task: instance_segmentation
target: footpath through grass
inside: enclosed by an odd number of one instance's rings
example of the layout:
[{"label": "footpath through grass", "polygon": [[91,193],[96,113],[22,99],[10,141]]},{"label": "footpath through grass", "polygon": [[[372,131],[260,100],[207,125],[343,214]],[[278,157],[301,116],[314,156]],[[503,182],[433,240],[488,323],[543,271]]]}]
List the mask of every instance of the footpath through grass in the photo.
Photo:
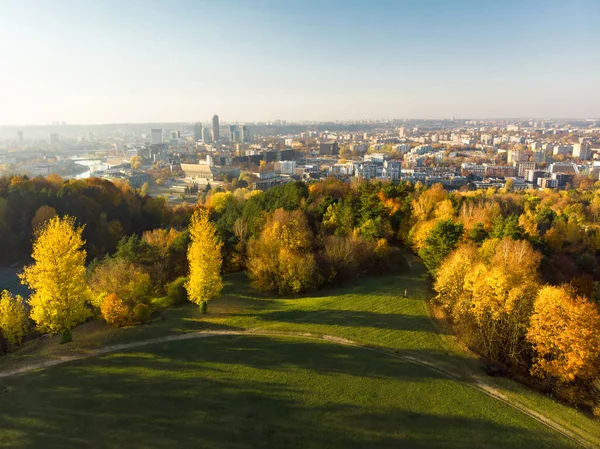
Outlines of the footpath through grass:
[{"label": "footpath through grass", "polygon": [[296,448],[467,447],[495,448],[510,447],[560,448],[576,446],[543,425],[480,392],[423,367],[361,348],[298,338],[243,336],[222,336],[205,339],[164,343],[61,365],[36,373],[10,378],[0,399],[0,447],[143,447],[147,448],[174,447],[229,448],[282,447]]},{"label": "footpath through grass", "polygon": [[[212,447],[372,447],[405,445],[415,447],[569,447],[573,443],[524,414],[462,383],[437,374],[433,370],[371,351],[311,340],[258,336],[224,337],[157,344],[58,366],[38,372],[0,380],[0,442],[13,441],[16,446],[40,447],[45,437],[56,446],[78,445],[97,434],[98,447],[154,447],[174,445]],[[468,382],[474,376],[483,376],[478,363],[427,316],[426,299],[430,294],[422,266],[413,258],[413,268],[400,275],[360,279],[343,286],[300,297],[282,298],[261,295],[251,289],[243,273],[227,276],[223,297],[210,302],[208,315],[202,315],[192,304],[169,309],[149,325],[114,330],[97,321],[76,328],[73,342],[60,346],[55,337],[28,342],[21,351],[0,359],[0,373],[69,355],[84,355],[102,347],[192,332],[221,330],[330,335],[432,363]],[[510,381],[485,377],[485,381],[512,400],[549,417],[600,446],[600,425],[588,417]],[[28,423],[35,423],[39,433],[27,436]],[[110,433],[112,440],[103,439],[100,430]],[[45,406],[49,413],[36,409],[36,402]],[[57,428],[69,430],[58,436]],[[157,432],[148,430],[153,421]]]}]

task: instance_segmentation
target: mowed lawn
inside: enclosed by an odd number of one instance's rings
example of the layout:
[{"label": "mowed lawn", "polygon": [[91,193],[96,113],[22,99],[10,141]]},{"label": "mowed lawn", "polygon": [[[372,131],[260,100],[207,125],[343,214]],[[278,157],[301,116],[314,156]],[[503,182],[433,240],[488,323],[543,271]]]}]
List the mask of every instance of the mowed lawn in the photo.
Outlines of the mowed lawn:
[{"label": "mowed lawn", "polygon": [[[27,342],[21,350],[0,359],[0,373],[64,356],[89,354],[96,349],[115,344],[132,343],[168,336],[207,331],[243,331],[251,334],[158,343],[69,363],[26,374],[0,379],[0,446],[26,447],[322,447],[570,447],[573,443],[526,415],[468,385],[474,374],[483,375],[479,364],[429,317],[425,301],[431,294],[421,265],[414,259],[412,269],[393,276],[361,278],[341,286],[287,299],[255,292],[243,273],[226,276],[223,296],[210,302],[208,315],[201,315],[196,305],[187,304],[163,311],[148,325],[113,330],[97,320],[74,329],[74,342],[60,346],[56,337]],[[531,408],[595,442],[600,442],[600,425],[583,414],[530,391],[510,380],[484,379],[523,406]],[[304,334],[341,337],[380,351],[300,337]],[[430,363],[457,378],[451,379],[428,367],[392,357],[396,355]]]},{"label": "mowed lawn", "polygon": [[5,379],[0,397],[0,447],[34,447],[159,448],[170,447],[227,448],[375,448],[388,447],[433,448],[575,447],[572,443],[530,418],[472,388],[417,365],[362,348],[300,338],[255,336],[220,336],[157,344],[56,366],[42,371]]}]

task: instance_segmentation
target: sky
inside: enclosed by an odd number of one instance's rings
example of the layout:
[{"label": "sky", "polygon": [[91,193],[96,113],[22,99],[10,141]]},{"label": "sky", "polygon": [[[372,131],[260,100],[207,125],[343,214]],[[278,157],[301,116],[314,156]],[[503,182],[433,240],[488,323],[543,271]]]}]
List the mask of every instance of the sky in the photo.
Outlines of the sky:
[{"label": "sky", "polygon": [[56,121],[78,124],[149,122],[206,122],[216,113],[222,121],[303,120],[341,120],[395,118],[588,118],[600,116],[600,1],[596,0],[478,0],[393,0],[219,1],[181,0],[159,1],[150,0],[0,0],[0,125],[46,124]]}]

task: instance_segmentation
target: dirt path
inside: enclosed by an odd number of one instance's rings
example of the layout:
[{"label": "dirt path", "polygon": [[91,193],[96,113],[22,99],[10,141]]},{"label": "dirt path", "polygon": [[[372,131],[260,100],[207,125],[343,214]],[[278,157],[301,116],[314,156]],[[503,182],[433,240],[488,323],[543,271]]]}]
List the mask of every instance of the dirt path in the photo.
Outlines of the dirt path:
[{"label": "dirt path", "polygon": [[159,343],[222,336],[236,336],[236,335],[273,337],[273,336],[301,338],[323,340],[337,344],[359,347],[424,367],[446,377],[462,383],[506,404],[543,424],[583,447],[588,448],[597,447],[584,436],[563,426],[534,410],[512,401],[499,390],[479,379],[468,381],[462,380],[458,374],[449,371],[431,362],[414,357],[390,352],[382,349],[365,346],[348,339],[327,335],[319,335],[307,333],[270,332],[247,330],[249,331],[208,331],[174,335],[124,344],[113,345],[91,351],[85,355],[65,356],[49,361],[30,365],[10,371],[0,373],[0,379],[14,376],[74,361],[103,355],[115,352]]}]

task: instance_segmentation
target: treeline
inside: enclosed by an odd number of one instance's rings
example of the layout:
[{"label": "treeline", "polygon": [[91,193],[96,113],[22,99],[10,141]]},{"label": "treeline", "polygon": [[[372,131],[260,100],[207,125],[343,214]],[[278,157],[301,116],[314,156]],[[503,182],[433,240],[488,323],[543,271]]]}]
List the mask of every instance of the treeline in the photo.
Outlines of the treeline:
[{"label": "treeline", "polygon": [[434,279],[437,301],[447,313],[459,338],[472,349],[486,358],[493,370],[510,372],[525,381],[531,381],[530,375],[538,379],[535,385],[573,404],[588,407],[600,415],[600,326],[599,293],[600,267],[597,251],[600,247],[600,192],[592,190],[546,191],[532,190],[518,193],[507,190],[497,190],[447,193],[439,185],[428,189],[417,187],[412,205],[412,225],[408,238],[414,249],[422,258]]},{"label": "treeline", "polygon": [[396,184],[375,182],[350,184],[332,179],[308,185],[297,181],[263,192],[250,192],[245,189],[238,189],[233,192],[213,192],[203,204],[210,212],[224,246],[224,262],[228,271],[247,270],[256,288],[285,294],[297,293],[325,285],[334,284],[367,272],[383,272],[402,263],[397,247],[401,242],[401,229],[409,226],[410,208],[414,187],[406,183]]},{"label": "treeline", "polygon": [[51,175],[46,178],[39,177],[30,179],[19,176],[0,178],[0,264],[10,264],[28,259],[31,253],[31,245],[36,227],[47,218],[56,214],[62,216],[67,215],[75,217],[79,223],[86,224],[83,237],[86,241],[88,261],[114,253],[121,238],[135,234],[140,235],[145,231],[163,227],[171,227],[182,228],[187,226],[192,211],[191,207],[172,208],[167,206],[164,199],[142,195],[125,183],[117,184],[98,178],[64,181],[59,175]]}]

